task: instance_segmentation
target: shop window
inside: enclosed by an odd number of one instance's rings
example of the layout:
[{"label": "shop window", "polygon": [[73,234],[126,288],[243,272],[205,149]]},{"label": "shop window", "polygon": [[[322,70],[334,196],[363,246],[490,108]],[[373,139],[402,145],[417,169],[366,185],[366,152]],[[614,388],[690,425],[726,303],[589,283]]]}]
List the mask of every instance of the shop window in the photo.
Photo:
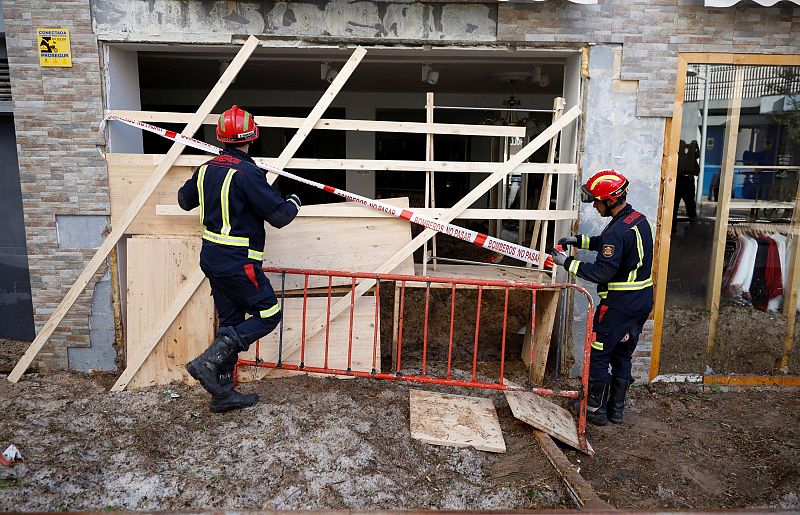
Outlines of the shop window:
[{"label": "shop window", "polygon": [[798,230],[800,219],[798,196],[800,169],[800,66],[688,65],[681,121],[667,287],[661,347],[660,373],[741,374],[800,374],[795,317],[800,304],[791,294],[800,288]]}]

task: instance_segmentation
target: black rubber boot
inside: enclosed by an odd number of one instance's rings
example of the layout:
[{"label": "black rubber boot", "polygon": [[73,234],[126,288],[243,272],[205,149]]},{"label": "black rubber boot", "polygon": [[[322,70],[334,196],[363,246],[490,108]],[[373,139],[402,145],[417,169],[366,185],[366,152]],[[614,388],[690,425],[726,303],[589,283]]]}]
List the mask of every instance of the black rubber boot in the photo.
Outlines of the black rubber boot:
[{"label": "black rubber boot", "polygon": [[[607,408],[609,385],[608,383],[593,382],[589,382],[588,388],[587,419],[591,424],[603,426],[608,423],[607,413]],[[580,401],[576,399],[572,405],[573,411],[577,417],[580,412]]]},{"label": "black rubber boot", "polygon": [[608,399],[609,383],[589,382],[588,389],[587,419],[591,424],[602,426],[606,425],[608,421],[607,417],[606,406]]},{"label": "black rubber boot", "polygon": [[226,335],[221,335],[214,340],[207,350],[186,365],[187,370],[193,378],[200,382],[203,387],[214,397],[219,397],[224,396],[225,392],[219,383],[219,376],[221,367],[231,356],[238,354],[238,346],[234,340]]},{"label": "black rubber boot", "polygon": [[210,406],[211,411],[217,413],[222,413],[233,410],[253,406],[258,402],[259,397],[256,393],[248,394],[241,394],[234,389],[234,379],[233,377],[235,365],[238,358],[238,353],[234,353],[222,364],[218,378],[218,382],[224,393],[220,396],[213,396]]},{"label": "black rubber boot", "polygon": [[610,389],[610,395],[607,407],[607,414],[608,418],[612,423],[617,424],[623,423],[623,416],[625,401],[629,387],[633,380],[627,379],[623,379],[614,377],[611,382]]}]

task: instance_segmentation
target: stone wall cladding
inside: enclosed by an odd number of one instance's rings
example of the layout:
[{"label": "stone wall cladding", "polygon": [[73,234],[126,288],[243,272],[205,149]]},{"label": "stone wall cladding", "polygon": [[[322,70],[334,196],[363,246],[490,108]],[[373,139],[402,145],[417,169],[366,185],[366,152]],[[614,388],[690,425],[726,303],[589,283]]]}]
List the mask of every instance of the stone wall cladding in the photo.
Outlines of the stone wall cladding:
[{"label": "stone wall cladding", "polygon": [[720,52],[770,54],[800,54],[800,8],[775,6],[768,9],[747,1],[736,7],[721,9],[705,8],[701,0],[635,0],[621,1],[599,0],[599,5],[578,5],[564,1],[522,3],[504,2],[498,4],[498,42],[585,43],[619,43],[623,45],[622,80],[639,80],[637,116],[668,117],[672,115],[679,52]]},{"label": "stone wall cladding", "polygon": [[[95,252],[91,249],[58,249],[56,214],[109,214],[108,177],[105,163],[95,147],[105,143],[98,126],[102,116],[102,90],[97,41],[92,30],[89,1],[83,0],[4,0],[3,7],[12,92],[35,322],[38,333]],[[41,370],[67,368],[67,347],[86,347],[90,345],[88,316],[90,312],[94,280],[76,302],[36,360]],[[73,68],[40,68],[35,28],[64,27],[70,30]],[[94,279],[102,275],[102,268]]]}]

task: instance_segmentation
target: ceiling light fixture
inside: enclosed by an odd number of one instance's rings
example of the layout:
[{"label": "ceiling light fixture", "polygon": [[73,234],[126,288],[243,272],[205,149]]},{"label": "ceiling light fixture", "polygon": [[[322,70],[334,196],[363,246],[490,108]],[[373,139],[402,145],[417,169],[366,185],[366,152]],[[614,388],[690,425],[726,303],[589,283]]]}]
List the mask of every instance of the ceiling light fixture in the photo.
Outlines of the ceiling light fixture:
[{"label": "ceiling light fixture", "polygon": [[439,71],[433,69],[430,64],[424,64],[422,67],[422,71],[421,80],[429,84],[433,85],[437,84],[440,75]]},{"label": "ceiling light fixture", "polygon": [[326,81],[330,83],[335,79],[339,72],[339,70],[332,66],[327,62],[321,63],[320,76],[321,80]]}]

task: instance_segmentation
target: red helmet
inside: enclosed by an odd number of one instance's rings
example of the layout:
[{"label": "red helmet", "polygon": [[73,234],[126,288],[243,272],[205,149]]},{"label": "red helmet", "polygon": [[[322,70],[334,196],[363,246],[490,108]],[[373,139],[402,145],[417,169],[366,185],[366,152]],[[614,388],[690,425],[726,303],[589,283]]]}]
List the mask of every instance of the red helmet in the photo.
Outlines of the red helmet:
[{"label": "red helmet", "polygon": [[216,130],[216,137],[220,142],[229,143],[243,143],[252,141],[258,138],[259,131],[251,114],[234,104],[230,109],[221,114],[219,118]]},{"label": "red helmet", "polygon": [[[581,188],[581,198],[582,202],[589,203],[596,200],[603,201],[609,200],[616,201],[627,194],[629,181],[621,174],[612,169],[604,169],[593,174]],[[614,201],[612,207],[618,203]]]}]

